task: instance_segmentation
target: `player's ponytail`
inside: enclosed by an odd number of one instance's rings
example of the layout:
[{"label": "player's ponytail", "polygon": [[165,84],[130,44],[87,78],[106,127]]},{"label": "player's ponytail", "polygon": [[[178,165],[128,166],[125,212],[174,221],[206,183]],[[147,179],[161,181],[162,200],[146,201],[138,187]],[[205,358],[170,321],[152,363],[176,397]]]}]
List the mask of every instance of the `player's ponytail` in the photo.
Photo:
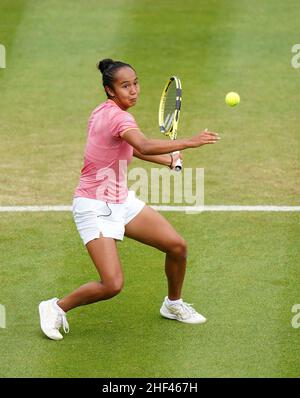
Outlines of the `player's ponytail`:
[{"label": "player's ponytail", "polygon": [[117,70],[123,67],[129,67],[134,70],[130,64],[124,63],[120,61],[114,61],[111,59],[107,58],[102,60],[97,64],[97,68],[99,69],[102,74],[102,80],[105,91],[108,98],[111,98],[105,88],[107,86],[113,89],[113,85],[115,74]]},{"label": "player's ponytail", "polygon": [[99,62],[97,66],[101,73],[104,74],[105,70],[109,68],[110,66],[114,64],[114,61],[113,60],[108,58],[109,59],[104,59]]}]

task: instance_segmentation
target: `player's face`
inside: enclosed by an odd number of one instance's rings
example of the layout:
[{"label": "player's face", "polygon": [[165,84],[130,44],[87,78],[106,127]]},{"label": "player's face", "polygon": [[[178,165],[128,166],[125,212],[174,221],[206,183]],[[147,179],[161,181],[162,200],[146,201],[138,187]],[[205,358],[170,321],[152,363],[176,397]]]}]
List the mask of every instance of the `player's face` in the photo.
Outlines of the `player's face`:
[{"label": "player's face", "polygon": [[122,67],[117,71],[115,75],[115,79],[113,85],[113,91],[110,87],[105,87],[109,94],[115,102],[119,105],[121,109],[126,110],[131,107],[135,105],[138,99],[139,94],[140,90],[139,86],[138,79],[134,70],[129,67]]}]

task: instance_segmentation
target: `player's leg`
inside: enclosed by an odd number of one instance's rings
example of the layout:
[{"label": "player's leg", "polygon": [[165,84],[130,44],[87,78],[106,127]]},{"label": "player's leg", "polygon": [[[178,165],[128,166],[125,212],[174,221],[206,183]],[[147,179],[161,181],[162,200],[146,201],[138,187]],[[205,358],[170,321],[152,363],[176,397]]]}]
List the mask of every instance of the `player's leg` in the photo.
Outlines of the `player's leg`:
[{"label": "player's leg", "polygon": [[166,253],[165,264],[165,270],[168,282],[168,295],[169,299],[174,300],[181,298],[181,292],[185,274],[186,266],[187,248],[185,240],[181,237],[167,220],[161,215],[153,209],[145,205],[139,214],[125,226],[125,235],[130,238],[134,239],[145,244],[152,246]]},{"label": "player's leg", "polygon": [[181,298],[181,292],[185,274],[187,251],[186,243],[183,238],[179,235],[166,219],[150,207],[146,206],[125,226],[125,235],[130,238],[134,239],[148,245],[150,245],[166,253],[165,266],[165,270],[168,281],[168,296],[164,300],[159,313],[166,318],[173,319],[183,322],[188,323],[200,324],[205,322],[206,318],[195,310],[190,304],[184,302]]},{"label": "player's leg", "polygon": [[39,305],[40,322],[41,328],[47,337],[54,340],[61,340],[63,337],[59,330],[61,326],[67,334],[69,327],[66,317],[66,312],[73,308],[83,305],[103,300],[109,299],[119,293],[123,285],[123,275],[116,246],[116,241],[112,238],[106,238],[102,237],[89,241],[86,246],[89,253],[96,267],[100,277],[100,281],[95,281],[89,282],[81,286],[65,297],[59,300],[55,298],[46,301],[42,301]]},{"label": "player's leg", "polygon": [[100,276],[100,281],[95,281],[89,282],[81,286],[71,293],[62,299],[58,301],[58,305],[66,312],[75,307],[111,298],[119,293],[123,286],[123,275],[116,245],[116,241],[112,238],[101,237],[93,240],[87,243],[86,247],[91,258]]}]

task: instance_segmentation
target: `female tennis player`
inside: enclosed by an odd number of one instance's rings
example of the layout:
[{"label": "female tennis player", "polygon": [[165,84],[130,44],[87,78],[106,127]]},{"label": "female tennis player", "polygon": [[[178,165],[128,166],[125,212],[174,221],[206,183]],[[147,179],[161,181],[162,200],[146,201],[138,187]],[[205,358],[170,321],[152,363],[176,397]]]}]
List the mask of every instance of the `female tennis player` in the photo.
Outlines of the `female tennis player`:
[{"label": "female tennis player", "polygon": [[120,292],[123,286],[124,280],[116,242],[123,240],[124,235],[130,238],[151,246],[165,253],[165,269],[168,285],[168,293],[161,306],[160,313],[163,317],[191,324],[203,323],[207,320],[189,304],[182,300],[181,294],[186,268],[187,246],[185,241],[164,217],[136,197],[134,191],[127,191],[125,171],[133,156],[143,160],[152,162],[173,168],[180,154],[170,155],[172,152],[216,143],[219,138],[216,133],[204,131],[192,137],[175,140],[148,139],[140,130],[134,118],[127,110],[137,103],[140,89],[137,76],[133,67],[123,62],[106,59],[99,62],[98,67],[102,74],[103,86],[108,99],[93,111],[89,120],[87,141],[79,184],[75,190],[73,202],[73,215],[78,231],[99,274],[100,280],[86,283],[61,299],[55,298],[40,302],[39,309],[41,329],[50,339],[60,340],[64,337],[59,330],[61,326],[66,334],[69,330],[66,313],[76,307],[112,298]]}]

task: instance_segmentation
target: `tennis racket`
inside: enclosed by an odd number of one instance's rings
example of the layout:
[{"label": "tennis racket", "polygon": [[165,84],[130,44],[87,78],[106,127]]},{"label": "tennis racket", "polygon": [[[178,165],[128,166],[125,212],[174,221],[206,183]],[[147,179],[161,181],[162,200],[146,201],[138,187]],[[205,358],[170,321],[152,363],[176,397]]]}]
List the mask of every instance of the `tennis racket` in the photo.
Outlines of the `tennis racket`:
[{"label": "tennis racket", "polygon": [[[170,139],[175,140],[177,136],[177,131],[181,105],[182,91],[180,79],[176,76],[172,76],[167,83],[164,88],[161,98],[159,108],[159,126],[160,130],[164,135],[169,136]],[[175,166],[175,171],[181,171],[182,167],[182,163],[181,159],[177,159]],[[178,150],[172,153],[175,154],[180,152]]]}]

